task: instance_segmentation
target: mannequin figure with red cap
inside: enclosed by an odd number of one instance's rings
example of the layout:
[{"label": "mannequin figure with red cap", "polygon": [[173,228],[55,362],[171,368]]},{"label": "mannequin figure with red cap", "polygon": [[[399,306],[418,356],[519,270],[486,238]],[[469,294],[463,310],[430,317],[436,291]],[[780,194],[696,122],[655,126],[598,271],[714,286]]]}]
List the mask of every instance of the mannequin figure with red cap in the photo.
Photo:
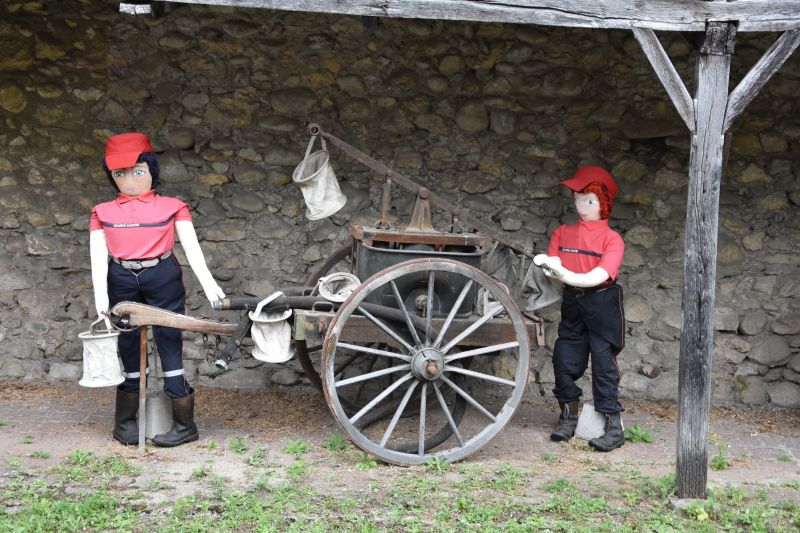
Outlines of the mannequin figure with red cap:
[{"label": "mannequin figure with red cap", "polygon": [[[211,304],[226,296],[209,271],[197,238],[187,204],[176,198],[160,196],[155,191],[159,184],[159,166],[148,137],[140,133],[126,133],[110,137],[107,142],[103,167],[111,184],[117,193],[116,199],[94,206],[90,221],[90,248],[92,275],[96,310],[99,316],[105,316],[110,307],[121,301],[136,301],[181,314],[185,313],[185,292],[181,268],[172,251],[176,235],[181,243],[189,265],[199,280],[206,296]],[[182,361],[182,337],[180,329],[153,326],[153,334],[160,358],[164,379],[164,391],[171,398],[173,411],[173,426],[167,433],[155,436],[152,441],[159,446],[175,446],[199,439],[194,417],[194,391],[185,379]],[[117,388],[115,419],[113,437],[124,445],[138,444],[137,414],[139,403],[139,333],[134,331],[120,334],[118,344],[126,378]]]},{"label": "mannequin figure with red cap", "polygon": [[622,446],[625,440],[621,422],[623,408],[618,399],[619,370],[615,358],[624,346],[624,321],[622,289],[615,281],[623,259],[624,245],[621,236],[608,227],[608,220],[618,188],[611,175],[601,167],[587,166],[579,169],[572,178],[560,183],[571,190],[579,221],[573,225],[562,225],[553,232],[547,254],[537,255],[533,261],[544,269],[545,274],[564,283],[560,323],[553,355],[555,382],[554,394],[562,411],[550,439],[565,442],[574,436],[578,421],[579,401],[582,391],[575,382],[585,373],[591,355],[592,371],[592,386],[595,410],[605,416],[605,432],[601,437],[590,440],[589,445],[596,450],[606,452]]}]

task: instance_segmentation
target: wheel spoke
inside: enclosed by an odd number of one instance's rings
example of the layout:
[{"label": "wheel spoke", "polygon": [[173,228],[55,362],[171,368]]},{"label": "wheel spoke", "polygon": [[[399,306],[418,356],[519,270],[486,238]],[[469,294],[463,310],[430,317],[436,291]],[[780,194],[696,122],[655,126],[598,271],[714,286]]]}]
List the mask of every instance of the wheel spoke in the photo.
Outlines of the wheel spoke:
[{"label": "wheel spoke", "polygon": [[364,374],[335,382],[335,387],[337,388],[371,379],[390,374],[406,370],[408,370],[411,366],[407,364],[403,364]]},{"label": "wheel spoke", "polygon": [[438,383],[434,382],[434,389],[440,405],[457,440],[459,444],[463,448],[464,444],[463,438],[458,430],[458,428],[454,421],[441,392]]},{"label": "wheel spoke", "polygon": [[419,337],[417,332],[411,320],[411,318],[403,302],[398,289],[393,279],[390,283],[392,289],[399,308],[402,312],[406,322],[407,326],[409,329],[417,346],[419,346],[422,344]]},{"label": "wheel spoke", "polygon": [[424,449],[426,426],[426,417],[427,389],[428,383],[423,383],[421,390],[420,407],[419,434],[418,455],[424,455]]},{"label": "wheel spoke", "polygon": [[358,306],[358,310],[371,321],[391,337],[407,349],[409,353],[414,353],[415,349],[380,320],[370,313],[363,308],[363,306]]},{"label": "wheel spoke", "polygon": [[437,348],[439,347],[446,332],[462,304],[473,283],[473,280],[468,280],[458,297],[456,302],[447,317],[439,332],[438,336],[434,342],[433,346]]},{"label": "wheel spoke", "polygon": [[476,356],[508,349],[518,347],[520,343],[517,341],[513,341],[511,342],[478,348],[457,353],[445,358],[445,363],[447,363],[464,358]]},{"label": "wheel spoke", "polygon": [[497,421],[496,417],[451,380],[445,376],[441,376],[441,380],[449,386],[469,403],[493,422]]},{"label": "wheel spoke", "polygon": [[390,351],[377,349],[365,346],[356,345],[342,342],[338,342],[337,348],[343,348],[355,351],[366,353],[373,355],[386,357],[399,359],[408,362],[410,362],[412,358],[406,355]]},{"label": "wheel spoke", "polygon": [[461,332],[440,350],[444,355],[454,346],[480,327],[486,322],[498,314],[505,308],[499,307],[490,313],[483,316]]},{"label": "wheel spoke", "polygon": [[409,372],[400,378],[372,400],[350,419],[349,422],[353,424],[389,395],[402,384],[413,378],[412,372]]},{"label": "wheel spoke", "polygon": [[455,366],[445,365],[445,371],[449,371],[473,377],[506,385],[513,386],[517,385],[514,381],[483,373],[478,372]]},{"label": "wheel spoke", "polygon": [[426,344],[430,343],[432,322],[434,291],[435,271],[432,270],[429,272],[428,285],[426,320],[425,333],[426,337],[425,340]]},{"label": "wheel spoke", "polygon": [[380,447],[385,447],[391,435],[411,396],[411,395],[419,383],[419,381],[414,380],[406,392],[384,434],[379,444]]}]

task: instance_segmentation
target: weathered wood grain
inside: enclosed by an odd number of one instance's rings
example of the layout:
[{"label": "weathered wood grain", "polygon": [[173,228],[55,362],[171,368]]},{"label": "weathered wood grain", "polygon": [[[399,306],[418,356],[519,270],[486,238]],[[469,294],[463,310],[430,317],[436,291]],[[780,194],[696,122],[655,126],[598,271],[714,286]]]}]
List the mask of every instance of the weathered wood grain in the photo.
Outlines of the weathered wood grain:
[{"label": "weathered wood grain", "polygon": [[724,137],[722,130],[727,99],[733,37],[736,30],[732,23],[710,23],[706,34],[707,39],[698,58],[698,71],[696,101],[697,131],[692,137],[685,233],[685,255],[682,328],[679,371],[678,420],[676,484],[678,498],[702,498],[706,497],[708,427],[711,391],[711,376],[714,323],[716,263],[718,231],[719,198],[722,169]]},{"label": "weathered wood grain", "polygon": [[632,30],[635,37],[639,43],[678,112],[683,119],[691,133],[695,131],[694,103],[681,78],[653,30],[634,26]]},{"label": "weathered wood grain", "polygon": [[211,334],[230,335],[236,332],[238,325],[234,323],[226,323],[208,319],[202,319],[176,313],[140,303],[124,301],[116,304],[111,310],[111,314],[116,317],[127,317],[131,327],[143,326],[162,326]]},{"label": "weathered wood grain", "polygon": [[462,20],[575,27],[628,29],[632,24],[642,28],[675,31],[705,31],[706,21],[739,21],[739,31],[784,31],[800,27],[800,0],[730,0],[726,1],[668,0],[609,0],[603,1],[575,0],[349,0],[168,0],[183,3],[221,5],[248,8],[257,8],[381,17]]},{"label": "weathered wood grain", "polygon": [[782,34],[764,54],[730,94],[724,123],[723,131],[727,131],[747,106],[774,74],[792,54],[800,44],[800,30],[791,30]]}]

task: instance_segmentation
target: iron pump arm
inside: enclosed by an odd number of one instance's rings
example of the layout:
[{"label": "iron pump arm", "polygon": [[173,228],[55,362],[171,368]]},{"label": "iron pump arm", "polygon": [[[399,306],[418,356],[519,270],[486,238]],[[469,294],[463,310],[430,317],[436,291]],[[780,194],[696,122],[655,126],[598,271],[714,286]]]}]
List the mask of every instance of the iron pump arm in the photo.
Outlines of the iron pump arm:
[{"label": "iron pump arm", "polygon": [[532,248],[512,239],[495,228],[477,219],[462,208],[458,207],[379,161],[374,159],[338,138],[322,130],[318,124],[312,123],[306,128],[311,135],[320,135],[351,157],[362,163],[371,169],[387,178],[387,183],[383,196],[382,223],[385,224],[385,212],[388,207],[389,195],[388,189],[391,181],[396,182],[407,190],[418,195],[422,190],[423,195],[427,194],[427,199],[433,204],[475,228],[482,233],[508,247],[531,258],[534,256]]}]

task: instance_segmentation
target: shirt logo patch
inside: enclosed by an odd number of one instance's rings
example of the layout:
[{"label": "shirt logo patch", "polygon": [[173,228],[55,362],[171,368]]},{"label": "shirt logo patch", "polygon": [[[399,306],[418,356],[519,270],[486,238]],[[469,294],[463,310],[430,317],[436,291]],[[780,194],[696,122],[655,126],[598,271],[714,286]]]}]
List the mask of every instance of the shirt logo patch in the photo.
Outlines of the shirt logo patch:
[{"label": "shirt logo patch", "polygon": [[587,255],[595,257],[602,257],[602,254],[595,252],[575,248],[559,247],[559,252],[570,253],[574,253]]},{"label": "shirt logo patch", "polygon": [[112,223],[102,222],[103,227],[118,228],[127,228],[150,227],[160,227],[164,226],[168,224],[173,220],[174,216],[173,216],[162,222],[150,223]]}]

